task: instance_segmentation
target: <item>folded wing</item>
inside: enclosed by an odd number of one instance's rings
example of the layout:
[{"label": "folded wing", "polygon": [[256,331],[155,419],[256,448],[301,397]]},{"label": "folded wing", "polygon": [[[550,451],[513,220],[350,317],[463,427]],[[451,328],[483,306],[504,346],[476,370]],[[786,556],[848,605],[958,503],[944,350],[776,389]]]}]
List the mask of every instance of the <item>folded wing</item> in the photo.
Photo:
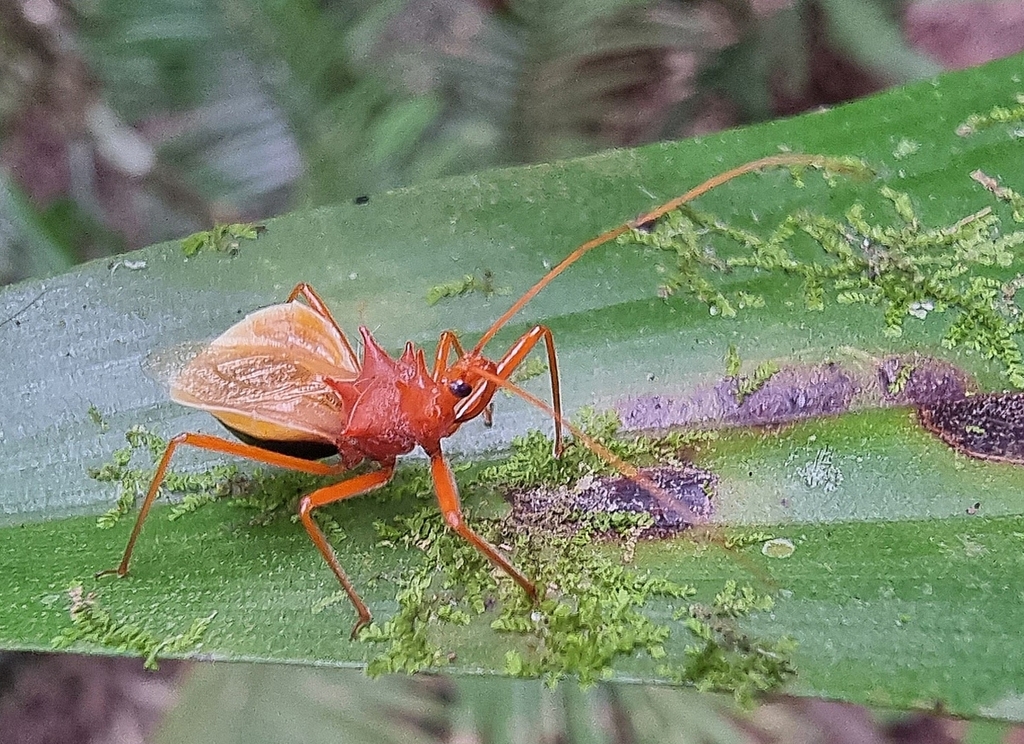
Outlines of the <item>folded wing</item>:
[{"label": "folded wing", "polygon": [[197,353],[169,380],[170,397],[178,403],[208,411],[229,427],[260,440],[291,442],[322,442],[333,444],[347,424],[348,414],[339,396],[322,381],[326,377],[341,380],[355,379],[359,372],[359,365],[349,345],[333,324],[303,304],[292,302],[265,308],[249,315]]}]

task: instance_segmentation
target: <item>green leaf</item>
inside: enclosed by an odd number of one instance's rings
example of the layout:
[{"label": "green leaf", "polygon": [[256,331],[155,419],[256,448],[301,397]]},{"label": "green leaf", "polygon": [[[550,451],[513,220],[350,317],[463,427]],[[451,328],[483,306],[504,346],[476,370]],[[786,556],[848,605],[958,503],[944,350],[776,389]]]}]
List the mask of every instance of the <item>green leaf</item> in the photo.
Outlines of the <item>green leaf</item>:
[{"label": "green leaf", "polygon": [[[957,133],[963,122],[1016,100],[1020,57],[805,117],[694,140],[443,181],[272,220],[259,240],[186,258],[178,242],[146,249],[136,270],[113,271],[104,263],[7,289],[0,297],[0,337],[6,350],[0,384],[1,555],[8,579],[0,590],[0,643],[7,648],[43,649],[71,627],[69,586],[84,587],[113,622],[147,639],[194,639],[205,656],[338,665],[363,664],[383,653],[378,644],[347,639],[354,613],[300,527],[289,519],[297,494],[312,487],[310,479],[240,469],[219,475],[224,493],[242,493],[241,502],[190,503],[181,513],[159,505],[145,526],[127,579],[91,578],[118,561],[131,525],[101,530],[95,519],[118,499],[119,483],[90,479],[88,472],[109,463],[134,425],[165,438],[184,430],[218,431],[210,416],[173,405],[141,368],[152,351],[212,337],[255,308],[283,300],[298,281],[312,281],[348,332],[365,323],[392,352],[410,340],[432,352],[440,331],[453,327],[468,344],[572,247],[731,166],[783,150],[862,158],[880,173],[874,181],[774,170],[742,177],[656,225],[654,246],[619,241],[591,252],[542,292],[486,347],[497,357],[536,322],[550,326],[556,340],[565,408],[615,409],[627,427],[686,421],[689,401],[712,399],[730,345],[759,387],[701,422],[717,432],[679,454],[713,476],[714,518],[741,530],[729,553],[683,537],[633,540],[634,573],[697,591],[693,601],[664,591],[626,589],[617,612],[638,635],[610,637],[608,647],[643,649],[611,661],[616,676],[635,679],[692,679],[682,671],[701,667],[746,695],[764,680],[763,662],[793,639],[791,691],[901,708],[938,701],[951,713],[1018,718],[1024,654],[1020,643],[1024,471],[1017,465],[965,458],[920,426],[910,404],[926,370],[940,398],[947,385],[992,390],[1019,384],[1018,257],[1013,208],[970,174],[980,171],[1015,193],[1024,191],[1024,161],[1013,122]],[[497,629],[537,624],[516,588],[446,542],[421,471],[406,467],[396,488],[325,509],[326,530],[381,628],[393,617],[411,619],[435,662],[454,670],[525,670],[537,661],[529,642]],[[462,484],[470,523],[494,530],[505,507],[493,489],[470,488],[478,467],[500,460],[515,436],[552,426],[543,413],[499,397],[492,429],[471,421],[446,443]],[[734,425],[766,400],[805,410],[829,382],[848,379],[852,399],[824,416],[785,423],[778,407],[762,406],[761,429]],[[397,604],[430,559],[459,574],[462,587],[423,586],[425,624]],[[488,275],[512,296],[471,292],[428,306],[427,291],[467,276]],[[202,478],[225,458],[182,451],[172,468]],[[545,611],[582,640],[571,597],[556,597]],[[729,625],[714,599],[729,587],[751,613]],[[142,473],[153,466],[149,448],[139,439],[122,471]],[[767,539],[788,540],[794,548],[783,561],[760,548]],[[615,565],[625,548],[605,542],[590,553]],[[549,556],[523,551],[512,560],[542,570]],[[549,395],[544,375],[525,384],[535,395]],[[426,547],[400,539],[400,531],[432,538]],[[499,599],[463,608],[459,596]],[[423,656],[389,657],[405,669]],[[216,612],[203,633],[190,633]]]}]

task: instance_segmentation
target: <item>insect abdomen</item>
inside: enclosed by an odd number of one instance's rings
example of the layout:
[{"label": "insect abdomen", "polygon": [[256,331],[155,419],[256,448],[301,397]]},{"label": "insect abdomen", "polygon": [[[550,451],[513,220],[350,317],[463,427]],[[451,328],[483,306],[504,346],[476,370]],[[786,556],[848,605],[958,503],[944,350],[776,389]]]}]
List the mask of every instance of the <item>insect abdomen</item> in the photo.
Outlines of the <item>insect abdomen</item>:
[{"label": "insect abdomen", "polygon": [[226,424],[218,419],[222,425],[238,439],[243,442],[267,450],[281,454],[308,460],[318,460],[340,454],[336,446],[322,441],[281,440],[263,439],[253,436]]}]

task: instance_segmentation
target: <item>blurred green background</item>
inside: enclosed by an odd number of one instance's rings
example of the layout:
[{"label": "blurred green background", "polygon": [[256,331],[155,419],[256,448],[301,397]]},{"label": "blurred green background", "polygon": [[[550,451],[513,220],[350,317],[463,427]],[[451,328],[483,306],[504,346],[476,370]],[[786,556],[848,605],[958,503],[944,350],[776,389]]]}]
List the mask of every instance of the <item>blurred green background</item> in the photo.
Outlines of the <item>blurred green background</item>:
[{"label": "blurred green background", "polygon": [[610,147],[681,138],[836,102],[939,72],[941,66],[905,40],[912,36],[949,54],[932,21],[943,13],[890,0],[854,3],[795,0],[630,1],[368,0],[8,0],[0,4],[0,283],[57,272],[79,262],[208,228],[215,222],[262,219],[290,210],[333,202],[457,173],[575,156]]},{"label": "blurred green background", "polygon": [[[255,220],[459,173],[576,156],[611,147],[681,138],[825,105],[1024,49],[1024,3],[766,0],[629,2],[625,0],[349,0],[1,0],[0,5],[0,284],[57,273],[85,260],[101,258],[229,221]],[[922,718],[889,725],[847,706],[816,707],[810,702],[764,708],[740,725],[719,701],[669,690],[603,688],[583,694],[569,685],[549,693],[530,683],[432,679],[368,683],[358,674],[297,669],[198,667],[182,688],[176,680],[185,666],[170,664],[162,677],[143,676],[131,661],[9,656],[0,658],[0,720],[4,741],[44,741],[46,712],[91,741],[143,741],[179,690],[182,699],[160,741],[192,741],[204,731],[210,741],[380,741],[387,737],[405,741],[768,741],[753,734],[829,742],[840,732],[858,732],[865,741],[997,741],[1014,734]],[[138,725],[112,740],[111,727],[122,713]],[[124,690],[148,688],[152,697],[146,705]],[[82,699],[92,699],[91,718],[82,712]]]}]

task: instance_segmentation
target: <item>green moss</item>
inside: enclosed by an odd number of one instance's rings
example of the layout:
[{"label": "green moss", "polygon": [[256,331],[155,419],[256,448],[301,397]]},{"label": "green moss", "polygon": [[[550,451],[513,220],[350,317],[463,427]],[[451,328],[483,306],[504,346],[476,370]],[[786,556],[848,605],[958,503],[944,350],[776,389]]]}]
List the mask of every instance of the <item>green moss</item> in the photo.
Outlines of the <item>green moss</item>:
[{"label": "green moss", "polygon": [[[560,458],[553,457],[551,440],[537,430],[514,438],[510,455],[498,464],[484,469],[480,476],[481,485],[509,488],[561,487],[572,484],[585,474],[610,475],[619,473],[616,469],[583,444],[570,437]],[[580,410],[577,423],[583,431],[604,445],[615,455],[635,466],[641,467],[679,458],[680,454],[714,438],[714,432],[673,432],[657,437],[640,434],[623,437],[617,437],[621,424],[614,411],[596,412],[592,409],[585,408]]]},{"label": "green moss", "polygon": [[759,390],[776,374],[781,370],[776,362],[769,360],[762,362],[750,376],[741,376],[742,360],[735,346],[730,344],[727,351],[725,362],[726,377],[734,379],[736,386],[734,394],[737,405],[742,405],[746,398]]},{"label": "green moss", "polygon": [[642,653],[656,660],[666,657],[665,645],[671,634],[671,627],[649,617],[643,609],[653,597],[691,598],[697,590],[625,567],[613,553],[595,550],[596,531],[583,529],[570,537],[546,535],[537,531],[528,532],[519,537],[516,554],[539,585],[548,587],[547,596],[533,606],[522,593],[505,598],[498,617],[490,625],[499,632],[511,634],[521,640],[506,656],[506,669],[517,676],[545,678],[550,685],[567,676],[575,677],[585,686],[610,676],[616,660]]},{"label": "green moss", "polygon": [[438,646],[431,641],[428,631],[432,620],[441,621],[436,611],[443,599],[436,594],[427,594],[433,577],[421,570],[413,575],[404,577],[398,593],[399,612],[379,627],[375,622],[361,632],[361,639],[373,643],[389,643],[388,649],[371,660],[366,669],[370,676],[400,672],[412,673],[425,669],[444,667],[445,660]]},{"label": "green moss", "polygon": [[1019,100],[1022,96],[1018,95],[1017,105],[1012,107],[1000,106],[995,106],[985,113],[971,115],[957,127],[956,132],[959,136],[968,136],[982,130],[1001,124],[1019,124],[1024,122],[1024,101]]},{"label": "green moss", "polygon": [[475,275],[468,274],[457,280],[433,286],[427,290],[426,297],[427,304],[432,306],[443,299],[456,297],[472,292],[479,292],[489,297],[495,294],[503,295],[508,293],[507,289],[495,287],[493,273],[489,270],[484,270],[479,277]]},{"label": "green moss", "polygon": [[510,381],[514,383],[519,384],[528,380],[542,375],[548,371],[548,364],[540,359],[531,357],[517,367],[510,377]]},{"label": "green moss", "polygon": [[886,387],[888,394],[893,396],[898,395],[903,392],[906,387],[916,368],[916,365],[907,363],[901,361],[894,377],[888,383]]},{"label": "green moss", "polygon": [[[739,618],[770,608],[771,599],[729,581],[707,606],[690,602],[697,590],[624,565],[616,545],[599,540],[611,530],[627,534],[651,517],[644,515],[581,514],[573,531],[552,531],[503,519],[480,519],[468,514],[466,522],[501,549],[533,581],[543,595],[535,605],[512,580],[493,569],[484,556],[446,527],[434,505],[376,524],[381,545],[420,550],[424,560],[399,576],[399,611],[384,623],[367,629],[361,638],[386,647],[369,665],[370,674],[437,668],[457,657],[457,649],[445,649],[446,626],[486,623],[503,640],[505,671],[514,676],[544,678],[550,684],[569,676],[587,685],[610,676],[617,661],[640,654],[663,662],[677,680],[710,689],[731,689],[743,700],[755,691],[775,688],[791,675],[787,641],[750,638],[736,628]],[[536,433],[518,439],[507,462],[486,469],[477,480],[468,482],[464,489],[560,484],[588,473],[592,461],[570,443],[565,456],[570,465],[563,471],[551,455],[552,441]],[[617,440],[618,423],[613,415],[589,413],[584,418],[586,431],[608,447],[641,459],[656,459],[678,451],[681,440],[644,438]],[[661,596],[683,603],[684,626],[657,621],[646,611],[650,602]],[[669,659],[665,645],[680,626],[691,634],[693,643],[683,659]]]},{"label": "green moss", "polygon": [[[1005,232],[990,207],[946,225],[931,227],[922,225],[909,195],[883,186],[879,193],[890,202],[894,215],[892,225],[869,222],[864,204],[853,203],[842,220],[810,212],[791,214],[763,234],[737,228],[713,214],[686,207],[663,217],[652,230],[634,230],[622,239],[672,254],[675,262],[659,290],[664,295],[683,289],[707,304],[712,314],[733,315],[736,308],[717,286],[717,277],[725,271],[794,276],[802,281],[804,304],[811,310],[821,310],[829,298],[840,304],[863,304],[880,308],[886,335],[901,336],[907,315],[919,317],[932,311],[951,316],[942,343],[948,347],[964,346],[998,362],[1012,385],[1024,388],[1024,361],[1019,338],[1023,328],[1012,293],[1008,296],[1004,283],[992,277],[990,268],[1010,268],[1019,262],[1020,247],[1024,246],[1024,232]],[[808,249],[816,250],[817,256],[807,259]]]},{"label": "green moss", "polygon": [[725,361],[725,375],[728,377],[737,377],[741,371],[742,365],[742,360],[735,345],[730,344],[727,350]]},{"label": "green moss", "polygon": [[771,360],[766,360],[760,364],[750,376],[744,376],[737,379],[737,385],[735,395],[737,403],[741,405],[745,400],[749,396],[761,389],[772,377],[780,371],[780,367],[777,363]]},{"label": "green moss", "polygon": [[659,669],[660,673],[679,682],[691,682],[704,691],[731,692],[742,705],[751,705],[755,694],[774,689],[796,673],[789,660],[797,645],[791,638],[768,640],[749,636],[738,629],[735,621],[755,613],[770,612],[774,606],[772,598],[747,586],[742,587],[730,579],[709,605],[692,603],[679,617],[698,641],[686,647],[686,660],[681,664],[665,664]]},{"label": "green moss", "polygon": [[[688,616],[702,616],[702,605],[692,604],[696,589],[624,565],[623,558],[635,547],[636,531],[650,524],[650,514],[575,514],[573,530],[553,532],[537,526],[527,527],[509,519],[481,518],[467,510],[466,522],[508,555],[536,584],[544,596],[534,605],[516,583],[492,567],[484,556],[447,527],[436,506],[429,471],[420,464],[400,467],[390,485],[366,497],[373,500],[423,499],[423,506],[376,524],[379,546],[402,549],[418,559],[398,573],[381,578],[396,586],[397,613],[364,629],[360,639],[383,647],[367,667],[371,675],[441,668],[457,658],[458,650],[446,641],[453,629],[473,625],[478,633],[494,633],[508,672],[519,676],[542,677],[552,684],[567,676],[588,684],[610,676],[617,661],[640,654],[670,665],[678,679],[720,690],[734,683],[738,694],[782,682],[784,675],[769,676],[763,665],[744,657],[744,647],[758,653],[772,644],[749,639],[745,647],[738,645],[739,630],[722,630],[761,600],[727,586],[709,606],[717,607],[721,626],[707,622],[693,639],[715,663],[696,664],[689,657],[672,660],[665,645],[680,628],[694,635],[694,628],[657,620],[647,610],[653,600],[666,597],[682,603]],[[319,486],[324,479],[274,470],[272,478],[259,470],[241,477],[231,468],[218,467],[198,476],[168,475],[168,483],[190,490],[173,514],[186,514],[219,494],[234,493],[233,504],[255,512],[254,523],[295,516],[295,499]],[[455,467],[468,502],[474,489],[508,488],[510,479],[521,485],[567,483],[608,466],[584,447],[569,439],[563,460],[553,459],[551,440],[534,433],[518,440],[509,459],[469,478],[464,465]],[[81,641],[143,655],[151,665],[159,654],[182,653],[197,645],[213,616],[195,621],[187,631],[165,639],[112,616],[78,588],[73,594],[71,626],[54,643],[62,646]],[[618,437],[619,423],[614,414],[584,411],[580,419],[585,430],[621,457],[640,465],[674,458],[707,436],[674,434],[663,437]],[[153,464],[163,453],[167,443],[139,426],[126,433],[128,444],[94,475],[119,484],[132,499],[151,481]],[[332,543],[345,539],[345,534],[326,509],[315,514]],[[348,598],[339,591],[317,603],[314,613]],[[626,536],[622,548],[604,539],[610,532]],[[758,674],[759,686],[747,678]]]},{"label": "green moss", "polygon": [[758,309],[766,307],[766,301],[762,295],[757,295],[740,290],[736,292],[736,298],[738,309]]},{"label": "green moss", "polygon": [[[489,628],[508,638],[504,656],[506,672],[514,676],[544,678],[550,685],[570,676],[587,685],[611,676],[616,661],[640,654],[663,661],[673,679],[708,689],[733,691],[743,700],[756,691],[776,688],[793,673],[788,660],[792,645],[783,640],[770,641],[747,636],[737,629],[737,619],[772,608],[770,598],[729,581],[708,606],[690,602],[697,590],[623,565],[614,550],[596,548],[598,528],[582,529],[570,536],[523,528],[506,521],[469,519],[484,536],[505,548],[510,557],[546,594],[536,605],[507,577],[496,575],[483,556],[445,527],[435,508],[427,508],[378,527],[385,544],[403,543],[424,550],[424,562],[400,576],[399,609],[395,616],[364,631],[363,639],[386,647],[367,667],[371,674],[415,671],[446,666],[457,654],[444,648],[445,626],[477,623],[494,605],[499,609]],[[658,596],[683,601],[684,628],[693,636],[685,658],[672,660],[665,649],[674,627],[654,619],[646,611],[647,603]]]},{"label": "green moss", "polygon": [[81,586],[76,586],[69,589],[71,625],[52,641],[54,648],[61,649],[82,642],[121,652],[129,652],[145,657],[144,666],[148,669],[156,669],[158,655],[180,655],[197,647],[216,614],[194,620],[187,630],[175,635],[162,637],[136,625],[117,619],[100,606],[94,594],[85,595]]},{"label": "green moss", "polygon": [[182,250],[186,257],[192,257],[197,255],[202,251],[210,250],[233,253],[238,251],[240,241],[244,239],[254,240],[266,230],[265,226],[251,223],[217,224],[212,230],[197,232],[185,238],[181,241]]},{"label": "green moss", "polygon": [[[153,478],[157,463],[167,448],[167,441],[140,426],[134,426],[125,433],[127,445],[115,451],[108,462],[87,471],[90,477],[101,482],[115,483],[118,487],[118,498],[114,507],[98,518],[98,525],[102,528],[110,528],[131,511],[137,499],[147,492]],[[237,469],[230,465],[220,465],[198,474],[183,474],[168,472],[162,485],[163,490],[181,495],[184,499],[169,513],[172,519],[195,510],[223,493],[237,478]]]},{"label": "green moss", "polygon": [[754,530],[733,528],[726,531],[722,537],[724,547],[730,550],[742,548],[763,543],[770,540],[775,539],[775,534],[761,530]]},{"label": "green moss", "polygon": [[94,425],[96,425],[100,432],[108,432],[109,426],[98,407],[93,404],[88,407],[87,414]]},{"label": "green moss", "polygon": [[[361,639],[384,647],[367,666],[370,675],[441,668],[457,657],[457,648],[445,648],[446,628],[476,625],[478,632],[495,633],[505,646],[503,655],[507,671],[517,676],[542,677],[552,684],[567,676],[588,684],[610,676],[617,661],[640,654],[672,666],[677,679],[720,690],[733,684],[738,695],[780,683],[785,675],[771,676],[764,664],[745,657],[745,649],[757,654],[773,644],[744,638],[732,625],[739,616],[764,606],[763,599],[729,583],[709,605],[717,615],[698,624],[691,620],[707,615],[702,605],[690,604],[696,590],[626,566],[616,545],[600,539],[612,532],[625,536],[624,554],[634,549],[637,530],[650,525],[650,514],[623,513],[575,514],[573,531],[555,531],[514,523],[509,519],[484,519],[467,512],[466,522],[503,550],[536,584],[544,596],[534,605],[518,585],[492,567],[484,556],[447,527],[432,498],[433,485],[427,468],[417,465],[399,468],[391,485],[367,498],[384,500],[418,498],[431,503],[376,524],[379,545],[406,550],[422,559],[385,580],[396,584],[397,613],[363,630]],[[294,500],[314,489],[324,480],[284,471],[240,477],[233,468],[218,467],[198,476],[168,475],[168,485],[187,494],[171,516],[187,514],[222,493],[238,491],[232,503],[255,512],[254,521],[269,521],[286,515],[295,520]],[[517,440],[510,457],[473,478],[465,477],[465,466],[456,467],[465,490],[515,486],[568,484],[589,473],[610,471],[609,466],[571,438],[561,461],[553,457],[551,439],[533,433]],[[62,646],[81,641],[143,655],[152,666],[158,654],[183,653],[197,644],[213,617],[197,620],[186,632],[163,639],[140,627],[115,619],[79,588],[73,593],[71,626],[54,643]],[[613,413],[582,412],[582,429],[618,455],[639,466],[675,458],[708,435],[671,434],[660,438],[641,436],[619,438],[619,421]],[[138,493],[148,487],[154,463],[162,456],[167,442],[138,426],[126,433],[127,444],[93,475],[121,485],[128,509]],[[665,644],[678,629],[649,615],[648,604],[659,596],[682,602],[690,619],[684,626],[701,649],[700,664],[689,658],[669,660]],[[326,509],[315,515],[331,542],[346,539],[343,531]],[[320,601],[314,611],[348,599],[340,592]]]}]

